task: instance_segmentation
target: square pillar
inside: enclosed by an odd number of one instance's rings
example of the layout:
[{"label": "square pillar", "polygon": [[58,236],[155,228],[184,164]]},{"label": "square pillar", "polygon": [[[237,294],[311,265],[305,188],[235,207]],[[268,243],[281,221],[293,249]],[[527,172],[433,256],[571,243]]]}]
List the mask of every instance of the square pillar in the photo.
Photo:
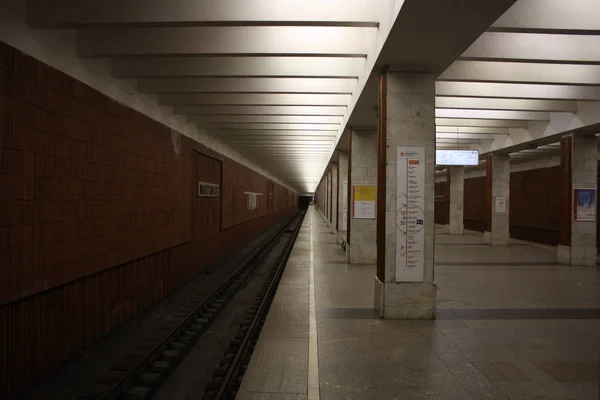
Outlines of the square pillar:
[{"label": "square pillar", "polygon": [[336,233],[337,231],[336,227],[337,223],[338,215],[338,172],[338,165],[333,164],[331,168],[331,183],[332,181],[331,190],[331,205],[330,228],[330,233]]},{"label": "square pillar", "polygon": [[597,142],[595,136],[583,136],[576,135],[566,137],[561,140],[561,171],[562,182],[561,233],[557,253],[557,259],[559,263],[578,266],[595,266],[597,257],[596,227],[597,207]]},{"label": "square pillar", "polygon": [[492,245],[509,245],[510,239],[509,211],[510,199],[510,160],[508,155],[498,155],[494,154],[487,157],[486,172],[487,183],[486,188],[488,218],[486,230],[484,233],[484,238],[486,242]]},{"label": "square pillar", "polygon": [[[348,153],[344,151],[339,151],[338,166],[338,211],[337,232],[347,232],[347,227],[348,195],[347,197],[348,189],[347,191],[348,183]],[[342,236],[340,236],[340,241],[342,240]]]},{"label": "square pillar", "polygon": [[[351,172],[349,185],[353,188],[357,186],[377,186],[377,132],[370,130],[353,130],[350,132],[352,144],[350,151],[351,163]],[[349,230],[351,233],[349,242],[346,247],[347,262],[353,264],[376,264],[376,218],[357,218],[357,210],[354,210],[354,194],[349,200],[349,213],[351,213]]]},{"label": "square pillar", "polygon": [[325,187],[325,203],[324,216],[326,224],[329,225],[330,205],[330,171],[329,168],[326,172]]},{"label": "square pillar", "polygon": [[464,166],[454,166],[449,168],[449,190],[450,194],[449,199],[449,234],[459,235],[463,234],[464,230]]},{"label": "square pillar", "polygon": [[383,318],[428,319],[435,318],[436,286],[433,281],[435,228],[434,217],[435,183],[435,75],[418,73],[387,72],[380,80],[379,121],[379,146],[378,195],[386,201],[379,204],[384,213],[378,212],[378,246],[377,275],[375,279],[375,307]]}]

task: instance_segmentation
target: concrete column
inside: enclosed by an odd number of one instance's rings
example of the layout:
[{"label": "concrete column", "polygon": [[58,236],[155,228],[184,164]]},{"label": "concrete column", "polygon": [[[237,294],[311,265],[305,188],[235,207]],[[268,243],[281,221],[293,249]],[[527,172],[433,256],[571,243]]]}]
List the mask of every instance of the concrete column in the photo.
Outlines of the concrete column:
[{"label": "concrete column", "polygon": [[449,234],[459,235],[463,234],[464,230],[464,167],[460,166],[449,167],[449,190],[450,194],[449,199],[450,204],[449,211]]},{"label": "concrete column", "polygon": [[488,196],[488,213],[490,213],[490,218],[491,228],[489,225],[484,234],[485,242],[495,245],[508,245],[510,241],[509,210],[510,200],[510,161],[508,155],[492,155],[487,157],[487,183],[491,191]]},{"label": "concrete column", "polygon": [[330,187],[330,178],[329,174],[330,172],[331,171],[327,170],[325,176],[325,189],[324,196],[325,200],[324,205],[324,218],[326,223],[329,224],[329,205],[330,199],[329,195]]},{"label": "concrete column", "polygon": [[337,233],[336,226],[337,222],[338,198],[338,165],[333,164],[331,170],[331,180],[332,184],[331,201],[332,199],[331,206],[331,218],[330,233]]},{"label": "concrete column", "polygon": [[584,266],[595,266],[597,257],[596,227],[597,207],[592,206],[593,210],[593,217],[582,214],[581,209],[585,210],[585,199],[578,199],[574,197],[583,189],[596,189],[593,194],[593,202],[597,203],[597,142],[595,136],[580,136],[574,135],[571,140],[572,146],[572,151],[570,159],[571,165],[570,171],[571,183],[564,194],[568,194],[570,214],[565,222],[566,226],[570,225],[570,245],[559,245],[557,251],[558,262],[569,265]]},{"label": "concrete column", "polygon": [[434,261],[434,245],[435,155],[435,76],[430,74],[389,72],[381,78],[379,107],[380,129],[379,157],[385,158],[385,169],[380,168],[378,183],[385,183],[385,218],[380,217],[377,222],[385,226],[385,230],[378,229],[378,270],[375,279],[375,306],[382,318],[419,318],[426,319],[435,318],[436,286],[433,281]]},{"label": "concrete column", "polygon": [[345,188],[344,182],[346,182],[346,187],[347,189],[348,171],[348,154],[344,151],[340,151],[339,154],[338,170],[339,172],[339,185],[338,208],[339,212],[338,219],[338,232],[345,232],[346,230],[347,217],[348,207],[347,190],[344,190]]},{"label": "concrete column", "polygon": [[[377,132],[370,130],[354,130],[350,133],[352,136],[352,162],[351,185],[377,185]],[[346,247],[347,262],[353,264],[376,264],[376,219],[364,219],[350,218],[351,229],[350,243]],[[352,212],[352,199],[349,199],[349,212]]]}]

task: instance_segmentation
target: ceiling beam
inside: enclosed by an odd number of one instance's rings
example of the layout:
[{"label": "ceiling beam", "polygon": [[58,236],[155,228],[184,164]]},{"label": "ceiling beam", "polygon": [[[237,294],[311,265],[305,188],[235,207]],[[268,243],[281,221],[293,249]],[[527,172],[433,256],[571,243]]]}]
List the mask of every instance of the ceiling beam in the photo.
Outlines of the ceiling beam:
[{"label": "ceiling beam", "polygon": [[490,30],[499,31],[505,31],[534,32],[539,33],[546,32],[583,33],[587,32],[594,33],[599,32],[598,17],[600,13],[600,3],[596,0],[519,0],[493,24]]},{"label": "ceiling beam", "polygon": [[456,142],[465,139],[491,140],[496,139],[494,134],[468,134],[460,133],[462,134],[452,133],[436,133],[436,139],[451,139]]},{"label": "ceiling beam", "polygon": [[600,85],[600,65],[559,64],[543,63],[511,62],[485,61],[473,61],[457,60],[439,77],[437,81],[465,81],[511,83],[532,83],[578,85]]},{"label": "ceiling beam", "polygon": [[366,64],[365,58],[327,57],[232,57],[169,57],[147,58],[121,58],[113,61],[113,75],[118,78],[186,77],[295,77],[352,78],[357,79],[363,72]]},{"label": "ceiling beam", "polygon": [[491,119],[463,118],[436,118],[436,126],[438,127],[442,126],[477,127],[485,127],[522,128],[527,128],[528,125],[527,121],[521,120],[495,120]]},{"label": "ceiling beam", "polygon": [[176,114],[196,115],[205,117],[214,116],[240,115],[282,116],[328,116],[343,117],[347,109],[345,106],[310,106],[304,105],[300,106],[278,105],[199,105],[195,106],[178,106],[173,109]]},{"label": "ceiling beam", "polygon": [[551,85],[535,84],[486,83],[476,82],[442,82],[436,82],[436,96],[460,96],[467,97],[500,98],[537,99],[562,100],[600,100],[600,86]]},{"label": "ceiling beam", "polygon": [[456,118],[479,119],[520,120],[527,120],[548,121],[550,118],[549,113],[545,112],[521,111],[486,110],[460,109],[449,109],[444,108],[440,109],[436,109],[435,114],[437,118]]},{"label": "ceiling beam", "polygon": [[228,92],[273,93],[318,93],[351,94],[356,87],[357,79],[294,78],[239,78],[163,78],[143,79],[139,81],[138,88],[141,93],[180,93],[207,92],[211,93]]},{"label": "ceiling beam", "polygon": [[340,125],[342,121],[342,116],[309,116],[287,115],[189,115],[187,118],[188,122],[195,123],[205,123],[209,124],[220,123],[247,123],[251,124],[258,123],[287,123],[298,124],[302,123],[319,124],[333,124]]},{"label": "ceiling beam", "polygon": [[493,110],[516,111],[566,112],[576,112],[578,104],[574,101],[562,100],[524,99],[479,98],[473,97],[445,97],[436,97],[436,108],[472,109],[477,110]]},{"label": "ceiling beam", "polygon": [[293,94],[289,93],[285,94],[225,93],[208,94],[206,93],[182,93],[180,94],[161,94],[158,101],[160,105],[171,105],[175,106],[184,105],[282,105],[296,106],[298,105],[313,106],[317,105],[328,106],[347,106],[351,98],[351,95],[335,94]]},{"label": "ceiling beam", "polygon": [[367,0],[329,0],[325,3],[318,1],[296,1],[274,2],[259,0],[206,0],[198,1],[176,0],[144,0],[142,5],[139,0],[54,0],[49,8],[46,0],[28,0],[28,23],[37,28],[53,28],[126,25],[127,26],[191,26],[228,24],[233,25],[304,25],[327,26],[377,27],[383,13],[390,10],[393,3],[389,0],[379,0],[375,3]]},{"label": "ceiling beam", "polygon": [[460,59],[477,60],[508,60],[583,63],[593,63],[600,61],[600,35],[573,35],[501,32],[485,32],[463,53]]},{"label": "ceiling beam", "polygon": [[273,130],[280,131],[293,130],[312,131],[335,132],[339,131],[340,125],[338,124],[312,124],[308,123],[304,124],[294,123],[233,123],[199,123],[200,126],[205,127],[210,130],[213,129],[222,131],[227,130],[242,131],[240,130],[253,131],[264,131]]},{"label": "ceiling beam", "polygon": [[104,57],[158,56],[207,55],[285,55],[366,57],[367,51],[378,31],[374,28],[326,27],[247,27],[231,26],[229,27],[194,27],[87,29],[80,31],[78,37],[78,53],[81,58]]},{"label": "ceiling beam", "polygon": [[[453,126],[440,125],[436,126],[436,133],[465,134],[474,134],[497,135],[509,135],[511,128],[501,127],[477,126]],[[441,120],[440,123],[444,123]]]}]

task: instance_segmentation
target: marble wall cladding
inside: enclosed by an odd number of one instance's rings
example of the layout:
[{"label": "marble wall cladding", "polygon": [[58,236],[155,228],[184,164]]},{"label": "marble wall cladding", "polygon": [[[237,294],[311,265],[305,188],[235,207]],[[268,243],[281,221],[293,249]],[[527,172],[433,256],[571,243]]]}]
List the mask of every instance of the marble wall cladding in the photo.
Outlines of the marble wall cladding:
[{"label": "marble wall cladding", "polygon": [[348,179],[348,153],[343,151],[339,153],[339,160],[338,164],[339,174],[339,187],[340,187],[338,199],[338,211],[339,209],[338,222],[339,230],[343,232],[346,222],[346,216],[343,211],[343,200],[344,196],[343,189],[343,182]]},{"label": "marble wall cladding", "polygon": [[377,260],[377,244],[352,244],[346,247],[347,257],[348,264],[365,265],[372,265],[376,264]]},{"label": "marble wall cladding", "polygon": [[436,285],[431,282],[413,282],[393,283],[385,282],[383,293],[384,298],[383,305],[383,318],[414,319],[430,319],[435,317],[436,289]]},{"label": "marble wall cladding", "polygon": [[[350,185],[377,185],[377,150],[378,139],[376,130],[353,130],[352,135],[352,172]],[[376,264],[376,219],[360,219],[350,218],[350,229],[351,232],[350,241],[346,249],[348,262],[352,264]],[[349,198],[349,212],[351,212],[352,203]]]},{"label": "marble wall cladding", "polygon": [[464,216],[464,167],[460,166],[461,167],[450,167],[450,200],[449,229],[449,234],[463,234],[464,228],[464,224],[463,220]]},{"label": "marble wall cladding", "polygon": [[[492,162],[492,230],[488,237],[492,245],[508,245],[510,240],[509,210],[510,206],[510,160],[508,155],[492,155]],[[504,212],[496,212],[496,198],[503,197],[506,203]]]},{"label": "marble wall cladding", "polygon": [[334,164],[331,169],[332,185],[332,196],[331,194],[332,201],[332,205],[331,232],[334,233],[336,232],[336,224],[338,216],[338,184],[339,186],[338,177],[338,165]]},{"label": "marble wall cladding", "polygon": [[[572,171],[572,188],[597,188],[597,141],[595,136],[576,136],[573,137]],[[596,264],[597,249],[596,244],[596,221],[580,221],[572,220],[571,224],[571,236],[570,265],[592,266]],[[572,201],[571,210],[573,215],[574,211],[574,202]]]},{"label": "marble wall cladding", "polygon": [[[386,288],[389,282],[395,282],[396,240],[397,147],[401,146],[408,147],[423,147],[425,151],[425,185],[424,189],[425,205],[425,242],[424,246],[425,256],[425,265],[424,280],[431,282],[433,278],[434,236],[435,152],[435,80],[433,75],[416,73],[387,72],[387,97],[386,124],[387,128],[386,183],[386,211],[385,274]],[[386,290],[385,299],[386,316],[407,317],[409,313],[402,311],[392,312],[399,297],[394,295],[395,289]],[[406,292],[407,299],[412,296],[413,292]],[[430,310],[426,312],[420,314],[429,314]]]}]

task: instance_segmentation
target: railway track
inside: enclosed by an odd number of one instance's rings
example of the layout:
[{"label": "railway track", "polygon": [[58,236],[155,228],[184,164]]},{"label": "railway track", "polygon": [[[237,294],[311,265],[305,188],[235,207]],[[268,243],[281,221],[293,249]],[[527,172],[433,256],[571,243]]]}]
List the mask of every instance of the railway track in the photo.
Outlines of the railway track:
[{"label": "railway track", "polygon": [[[222,282],[218,282],[209,289],[210,294],[199,293],[197,298],[184,308],[190,311],[182,322],[171,328],[158,343],[153,345],[143,353],[137,352],[128,358],[134,361],[111,367],[112,373],[118,377],[104,379],[111,385],[100,388],[87,388],[75,398],[79,399],[112,400],[131,400],[152,399],[171,375],[181,364],[196,346],[202,346],[207,333],[224,314],[239,313],[236,307],[242,309],[243,317],[235,335],[231,335],[228,345],[223,351],[222,359],[209,367],[212,372],[203,393],[195,393],[195,397],[206,399],[234,399],[277,287],[304,217],[303,211],[291,217],[282,227],[271,236]],[[242,301],[232,301],[246,288],[246,294]],[[248,301],[248,296],[253,297],[252,302]]]}]

